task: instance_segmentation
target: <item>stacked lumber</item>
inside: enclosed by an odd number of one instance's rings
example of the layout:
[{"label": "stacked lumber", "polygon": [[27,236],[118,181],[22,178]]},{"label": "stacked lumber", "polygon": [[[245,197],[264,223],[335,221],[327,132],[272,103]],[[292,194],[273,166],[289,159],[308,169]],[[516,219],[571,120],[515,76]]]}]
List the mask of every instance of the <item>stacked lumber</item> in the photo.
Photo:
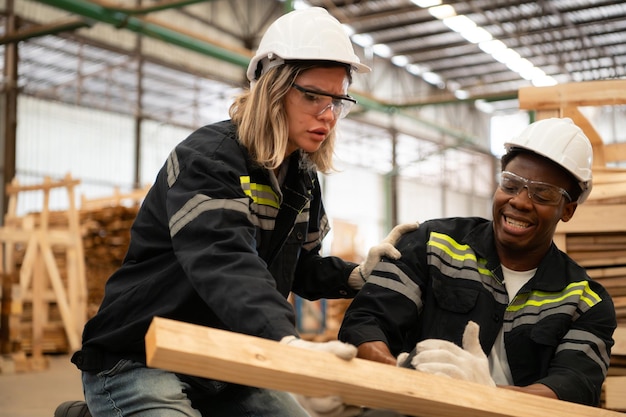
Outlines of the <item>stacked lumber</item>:
[{"label": "stacked lumber", "polygon": [[534,110],[537,120],[552,117],[570,117],[585,133],[593,146],[593,189],[587,202],[579,206],[572,220],[566,223],[560,223],[554,240],[557,246],[585,268],[591,277],[601,283],[613,298],[619,326],[614,335],[617,344],[613,348],[608,376],[603,388],[602,407],[625,412],[626,371],[626,170],[610,167],[626,161],[626,142],[605,143],[592,124],[579,109],[584,106],[613,106],[626,104],[626,79],[563,84],[547,87],[528,87],[520,89],[518,96],[520,109]]},{"label": "stacked lumber", "polygon": [[559,224],[555,238],[557,245],[582,266],[585,267],[590,276],[602,284],[613,298],[619,324],[626,326],[626,171],[614,169],[615,178],[625,178],[623,183],[616,182],[609,169],[601,169],[599,174],[594,175],[594,185],[588,200],[582,205],[578,206],[573,219],[566,223]]},{"label": "stacked lumber", "polygon": [[[5,219],[5,227],[0,229],[0,240],[4,244],[3,263],[2,319],[0,323],[2,353],[12,355],[15,369],[33,370],[31,356],[44,364],[43,353],[67,353],[80,347],[80,335],[85,321],[94,315],[100,304],[104,291],[104,284],[110,275],[121,265],[130,241],[130,229],[138,211],[139,203],[147,191],[147,187],[127,195],[116,193],[110,198],[102,198],[92,201],[83,199],[84,208],[77,210],[71,203],[68,211],[49,211],[46,202],[42,211],[21,217],[15,216],[16,197],[10,201],[11,207]],[[42,189],[46,192],[55,187],[72,187],[79,183],[68,176],[63,180],[55,183],[47,178],[41,186],[19,187],[15,180],[10,189],[14,197],[25,190]],[[68,195],[73,202],[73,194],[69,191]],[[56,287],[51,280],[57,282]]]},{"label": "stacked lumber", "polygon": [[[63,349],[78,349],[80,345],[80,336],[86,317],[86,293],[84,269],[84,260],[77,213],[74,202],[74,187],[80,183],[69,175],[55,182],[46,176],[41,184],[22,185],[15,178],[5,191],[9,197],[9,205],[4,224],[0,231],[3,259],[2,266],[3,288],[11,291],[8,308],[14,312],[11,322],[21,324],[18,331],[7,329],[2,332],[15,339],[6,341],[5,345],[17,350],[2,353],[24,355],[25,349],[30,350],[29,368],[42,369],[48,366],[43,354],[51,339],[54,350],[60,343]],[[65,224],[61,229],[51,225],[49,205],[51,193],[61,189],[68,198],[68,209],[65,213]],[[43,193],[42,211],[38,215],[16,216],[17,198],[25,193]],[[58,335],[58,327],[65,333],[65,337],[50,338],[50,334]],[[15,338],[15,334],[23,334],[23,339]]]},{"label": "stacked lumber", "polygon": [[80,216],[83,239],[87,277],[87,291],[88,295],[87,306],[87,314],[89,318],[95,315],[104,294],[104,285],[109,277],[122,263],[130,241],[130,229],[138,211],[137,206],[126,207],[122,206],[105,206],[98,208],[81,209]]}]

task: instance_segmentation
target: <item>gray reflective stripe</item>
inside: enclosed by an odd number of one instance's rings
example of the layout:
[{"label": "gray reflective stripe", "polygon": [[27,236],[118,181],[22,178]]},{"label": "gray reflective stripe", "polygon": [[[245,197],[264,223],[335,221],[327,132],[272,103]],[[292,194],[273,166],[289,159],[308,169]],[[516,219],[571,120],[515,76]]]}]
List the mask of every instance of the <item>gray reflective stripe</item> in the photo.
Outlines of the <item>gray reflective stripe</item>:
[{"label": "gray reflective stripe", "polygon": [[256,220],[255,224],[263,231],[273,231],[275,228],[275,219],[273,218],[264,218],[255,216],[257,220]]},{"label": "gray reflective stripe", "polygon": [[246,215],[254,224],[255,222],[250,214],[248,204],[250,200],[246,197],[238,199],[212,199],[206,195],[198,194],[192,198],[176,213],[172,216],[169,222],[170,234],[172,238],[184,227],[203,213],[209,211],[222,209],[238,211]]},{"label": "gray reflective stripe", "polygon": [[[379,262],[368,279],[366,284],[374,284],[384,288],[387,288],[400,294],[414,303],[419,312],[421,312],[423,304],[421,298],[422,293],[420,287],[414,282],[394,264],[386,262]],[[390,273],[398,277],[399,281],[390,278],[377,275],[378,272]]]},{"label": "gray reflective stripe", "polygon": [[[605,362],[603,357],[598,356],[598,355],[584,339],[582,343],[578,343],[568,342],[560,344],[556,350],[556,354],[567,350],[571,350],[583,352],[585,355],[598,364],[603,371],[604,375],[606,375],[608,368],[608,362]],[[565,337],[571,336],[572,331],[568,333]]]},{"label": "gray reflective stripe", "polygon": [[[303,244],[303,248],[309,251],[320,245],[325,236],[327,235],[330,230],[330,227],[328,223],[328,219],[325,214],[320,221],[320,231],[313,233],[308,233],[307,237],[307,241]],[[298,220],[309,222],[309,215],[308,206],[307,204],[306,219],[302,217],[298,216]],[[300,214],[305,214],[304,212]]]},{"label": "gray reflective stripe", "polygon": [[296,217],[295,223],[308,223],[309,217],[309,208],[307,204],[307,207],[299,213]]},{"label": "gray reflective stripe", "polygon": [[547,292],[535,290],[527,293],[518,294],[508,308],[509,310],[514,311],[523,309],[526,311],[533,311],[538,310],[543,307],[547,309],[561,305],[569,304],[573,308],[577,307],[582,313],[586,312],[598,303],[602,301],[599,295],[590,288],[588,280],[569,283],[563,290],[556,292]]},{"label": "gray reflective stripe", "polygon": [[579,316],[576,305],[568,304],[558,305],[552,308],[546,306],[532,307],[527,306],[521,311],[524,312],[520,314],[520,310],[511,310],[509,307],[505,312],[503,327],[505,331],[508,331],[515,327],[523,325],[533,325],[550,316],[557,314],[564,314],[572,317],[572,320],[576,320]]},{"label": "gray reflective stripe", "polygon": [[579,340],[586,341],[591,344],[597,346],[598,350],[600,353],[600,357],[606,368],[608,369],[609,364],[610,360],[610,355],[607,347],[604,341],[596,336],[592,333],[587,331],[579,330],[571,330],[566,334],[565,338],[574,339]]},{"label": "gray reflective stripe", "polygon": [[176,180],[180,172],[179,162],[175,150],[168,155],[167,162],[167,177],[168,187],[172,187]]},{"label": "gray reflective stripe", "polygon": [[308,233],[307,236],[308,240],[302,245],[305,250],[309,251],[313,249],[321,243],[320,235],[319,231],[314,233]]},{"label": "gray reflective stripe", "polygon": [[467,245],[461,245],[454,241],[451,237],[440,234],[432,233],[429,240],[427,250],[427,256],[428,264],[433,266],[439,270],[444,276],[452,278],[464,279],[479,282],[490,292],[498,303],[506,305],[509,301],[506,292],[500,289],[500,285],[492,272],[485,268],[484,264],[485,260],[478,260],[472,249]]},{"label": "gray reflective stripe", "polygon": [[585,281],[571,283],[561,291],[555,292],[532,291],[518,294],[507,308],[505,314],[504,330],[508,331],[517,326],[535,324],[549,316],[556,314],[562,314],[571,316],[574,321],[582,314],[588,311],[602,299],[589,286],[589,282]]},{"label": "gray reflective stripe", "polygon": [[278,209],[271,206],[266,205],[257,203],[253,201],[250,206],[251,211],[256,214],[260,216],[268,217],[273,219],[277,217],[278,213]]}]

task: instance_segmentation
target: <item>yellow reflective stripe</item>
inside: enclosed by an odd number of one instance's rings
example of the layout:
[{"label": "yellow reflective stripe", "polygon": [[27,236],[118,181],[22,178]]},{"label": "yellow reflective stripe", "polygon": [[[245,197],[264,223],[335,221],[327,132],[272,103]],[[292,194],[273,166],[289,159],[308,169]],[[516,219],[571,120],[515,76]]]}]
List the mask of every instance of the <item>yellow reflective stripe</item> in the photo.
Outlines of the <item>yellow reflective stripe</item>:
[{"label": "yellow reflective stripe", "polygon": [[581,301],[585,302],[590,308],[602,300],[594,291],[589,288],[589,284],[585,281],[580,282],[574,282],[568,285],[562,292],[556,293],[551,293],[539,291],[532,291],[529,295],[529,297],[540,297],[545,299],[532,298],[518,305],[510,305],[507,309],[507,311],[517,311],[528,306],[533,306],[537,307],[549,304],[560,302],[569,297],[575,296],[579,296]]},{"label": "yellow reflective stripe", "polygon": [[[449,236],[438,232],[431,232],[429,240],[427,244],[440,249],[451,257],[451,258],[462,262],[469,259],[475,261],[477,265],[477,270],[484,275],[492,275],[488,269],[479,267],[481,265],[485,265],[487,260],[481,259],[477,259],[469,245],[465,244],[460,244]],[[447,245],[436,241],[432,239],[433,237],[440,239],[447,243]],[[468,252],[463,254],[453,252],[450,247],[454,248],[460,252]]]},{"label": "yellow reflective stripe", "polygon": [[274,191],[271,186],[257,183],[250,183],[250,176],[240,176],[240,183],[245,194],[251,198],[255,203],[276,208],[280,207],[278,195]]}]

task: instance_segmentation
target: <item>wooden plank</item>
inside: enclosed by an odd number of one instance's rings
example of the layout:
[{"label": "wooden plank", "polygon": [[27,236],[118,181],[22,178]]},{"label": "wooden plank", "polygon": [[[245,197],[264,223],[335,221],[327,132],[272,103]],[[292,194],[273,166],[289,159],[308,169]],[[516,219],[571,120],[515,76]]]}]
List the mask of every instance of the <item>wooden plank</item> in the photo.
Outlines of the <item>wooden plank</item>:
[{"label": "wooden plank", "polygon": [[577,82],[561,84],[545,87],[523,87],[518,90],[519,105],[520,109],[538,110],[557,109],[573,106],[589,106],[626,104],[626,80],[601,80],[603,81],[581,82]]},{"label": "wooden plank", "polygon": [[595,128],[587,118],[586,116],[581,113],[577,106],[569,106],[562,109],[562,117],[569,117],[576,125],[580,127],[589,139],[591,143],[593,151],[593,166],[605,166],[606,162],[604,146],[602,139]]},{"label": "wooden plank", "polygon": [[613,144],[608,144],[604,145],[604,154],[606,162],[617,162],[626,160],[626,143],[615,143]]},{"label": "wooden plank", "polygon": [[591,202],[595,200],[602,200],[620,198],[626,198],[626,187],[624,183],[610,183],[606,184],[594,184],[592,191],[589,197],[589,201]]},{"label": "wooden plank", "polygon": [[605,393],[605,407],[612,410],[626,411],[626,376],[613,376],[607,378],[604,385]]},{"label": "wooden plank", "polygon": [[624,417],[619,413],[594,407],[589,407],[505,389],[495,388],[359,359],[345,361],[329,353],[317,352],[280,344],[274,341],[155,317],[146,335],[147,364],[152,367],[230,382],[314,396],[339,395],[347,403],[373,408],[394,410],[403,414],[425,417],[516,417],[539,416],[562,417]]},{"label": "wooden plank", "polygon": [[626,276],[626,267],[609,267],[607,268],[588,269],[587,272],[591,277],[595,279],[599,279],[607,277],[613,277]]},{"label": "wooden plank", "polygon": [[626,326],[618,326],[615,331],[613,335],[614,341],[615,339],[615,344],[612,348],[611,353],[613,355],[626,356]]},{"label": "wooden plank", "polygon": [[569,243],[566,237],[566,233],[555,233],[553,237],[553,241],[558,248],[564,252],[568,252]]},{"label": "wooden plank", "polygon": [[572,219],[568,222],[558,222],[557,229],[557,233],[589,233],[612,232],[626,232],[626,205],[606,204],[591,204],[587,205],[583,204],[578,206]]},{"label": "wooden plank", "polygon": [[562,109],[562,117],[569,117],[579,127],[580,127],[589,139],[594,149],[594,165],[605,166],[603,156],[600,164],[597,164],[597,156],[596,152],[598,149],[602,151],[603,140],[595,128],[587,118],[585,115],[583,115],[577,107],[568,106]]}]

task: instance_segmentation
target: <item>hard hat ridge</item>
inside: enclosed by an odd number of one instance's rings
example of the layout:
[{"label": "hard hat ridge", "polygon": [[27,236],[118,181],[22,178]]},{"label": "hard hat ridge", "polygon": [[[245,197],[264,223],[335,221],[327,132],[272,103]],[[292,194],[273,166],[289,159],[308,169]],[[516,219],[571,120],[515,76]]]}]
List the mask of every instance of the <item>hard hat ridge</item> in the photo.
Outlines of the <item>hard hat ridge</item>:
[{"label": "hard hat ridge", "polygon": [[559,165],[576,178],[582,191],[578,201],[580,203],[584,202],[592,190],[592,170],[593,150],[589,140],[582,130],[569,118],[550,118],[535,122],[526,127],[520,135],[505,143],[506,152],[516,149],[527,150],[547,158]]},{"label": "hard hat ridge", "polygon": [[360,63],[360,59],[355,53],[350,39],[340,22],[321,7],[312,7],[306,9],[296,10],[282,16],[272,23],[266,31],[254,56],[250,62],[247,71],[247,77],[251,82],[256,80],[269,69],[282,64],[288,60],[307,60],[333,61],[349,65],[356,72],[362,73],[371,71],[369,67]]}]

